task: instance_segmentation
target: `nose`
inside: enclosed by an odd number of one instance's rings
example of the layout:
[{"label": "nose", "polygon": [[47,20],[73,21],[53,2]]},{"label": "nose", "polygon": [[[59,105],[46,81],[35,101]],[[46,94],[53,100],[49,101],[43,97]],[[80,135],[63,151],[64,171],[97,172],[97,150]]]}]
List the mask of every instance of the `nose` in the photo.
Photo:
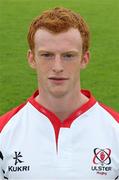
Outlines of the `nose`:
[{"label": "nose", "polygon": [[52,70],[56,73],[58,73],[63,72],[64,68],[63,67],[63,63],[60,56],[58,55],[57,55],[54,60],[52,66]]}]

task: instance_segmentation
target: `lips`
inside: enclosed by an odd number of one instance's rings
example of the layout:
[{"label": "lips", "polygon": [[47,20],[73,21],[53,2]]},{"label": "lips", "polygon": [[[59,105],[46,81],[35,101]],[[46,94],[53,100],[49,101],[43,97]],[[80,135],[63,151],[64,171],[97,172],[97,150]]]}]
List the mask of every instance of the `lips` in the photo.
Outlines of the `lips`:
[{"label": "lips", "polygon": [[56,81],[60,80],[58,81],[64,80],[68,80],[68,78],[62,77],[51,77],[47,79],[54,80],[58,80]]},{"label": "lips", "polygon": [[50,77],[48,79],[54,84],[58,84],[56,85],[61,84],[62,84],[68,80],[68,78],[62,77]]}]

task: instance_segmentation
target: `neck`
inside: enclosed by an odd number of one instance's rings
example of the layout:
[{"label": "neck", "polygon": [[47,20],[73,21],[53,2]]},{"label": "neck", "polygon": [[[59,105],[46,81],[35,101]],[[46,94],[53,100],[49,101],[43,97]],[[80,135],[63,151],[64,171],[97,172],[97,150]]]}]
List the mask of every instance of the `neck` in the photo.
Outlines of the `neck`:
[{"label": "neck", "polygon": [[40,92],[39,96],[36,97],[36,101],[52,112],[55,113],[58,118],[62,121],[68,117],[70,115],[77,109],[79,108],[88,101],[88,98],[81,93],[80,89],[79,88],[77,92],[68,94],[60,98],[53,97],[52,95],[49,95],[44,92],[40,91]]}]

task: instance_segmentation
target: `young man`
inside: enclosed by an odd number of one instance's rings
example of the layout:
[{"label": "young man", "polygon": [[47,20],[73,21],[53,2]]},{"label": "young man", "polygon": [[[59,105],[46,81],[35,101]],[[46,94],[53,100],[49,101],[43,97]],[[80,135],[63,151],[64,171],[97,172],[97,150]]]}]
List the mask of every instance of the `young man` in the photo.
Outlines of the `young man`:
[{"label": "young man", "polygon": [[89,91],[85,90],[81,90],[80,79],[80,71],[86,67],[89,61],[90,54],[89,51],[89,31],[87,26],[83,19],[80,15],[75,13],[70,10],[63,8],[55,8],[45,12],[34,20],[30,27],[28,35],[28,40],[30,48],[28,52],[28,61],[31,67],[36,70],[38,82],[38,90],[23,104],[4,115],[0,119],[0,159],[1,179],[15,179],[64,180],[81,180],[85,179],[89,180],[96,179],[109,179],[113,180],[118,178],[119,172],[119,114],[96,101]]}]

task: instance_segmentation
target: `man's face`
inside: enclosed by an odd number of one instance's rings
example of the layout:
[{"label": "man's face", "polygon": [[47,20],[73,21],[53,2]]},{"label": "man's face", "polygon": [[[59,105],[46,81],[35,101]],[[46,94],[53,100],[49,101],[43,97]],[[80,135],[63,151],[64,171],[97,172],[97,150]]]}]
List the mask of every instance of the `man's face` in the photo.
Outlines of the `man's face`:
[{"label": "man's face", "polygon": [[63,32],[58,34],[54,34],[46,30],[42,29],[37,30],[37,31],[34,38],[35,47],[34,48],[34,52],[30,51],[29,51],[28,55],[28,59],[31,66],[31,67],[36,69],[37,74],[38,82],[40,89],[46,93],[58,98],[58,97],[62,97],[69,93],[75,92],[75,90],[80,90],[80,70],[85,67],[89,60],[89,51],[82,55],[82,39],[80,33],[77,29],[72,28],[67,31],[68,32]]}]

